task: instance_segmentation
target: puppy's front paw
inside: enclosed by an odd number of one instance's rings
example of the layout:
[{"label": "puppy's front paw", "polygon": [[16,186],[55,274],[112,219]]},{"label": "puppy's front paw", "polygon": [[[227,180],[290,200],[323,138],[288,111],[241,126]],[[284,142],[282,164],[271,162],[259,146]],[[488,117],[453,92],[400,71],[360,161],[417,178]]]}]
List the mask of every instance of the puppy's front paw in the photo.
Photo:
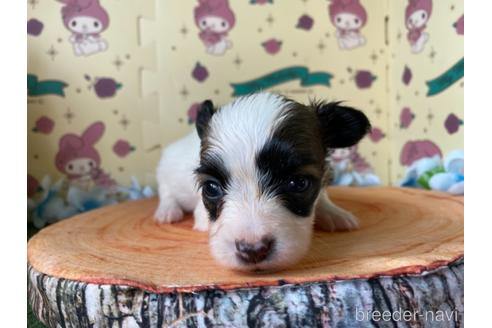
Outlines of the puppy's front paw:
[{"label": "puppy's front paw", "polygon": [[154,215],[154,220],[159,223],[170,223],[178,221],[182,219],[184,215],[183,211],[178,204],[174,201],[161,201],[157,210]]},{"label": "puppy's front paw", "polygon": [[316,214],[315,223],[316,227],[322,230],[330,232],[341,231],[346,231],[357,230],[359,227],[359,219],[351,213],[342,209],[338,208],[333,211],[326,211],[326,209],[319,211],[318,210]]},{"label": "puppy's front paw", "polygon": [[195,216],[195,222],[193,228],[194,230],[204,232],[208,231],[208,222],[204,220],[197,220]]},{"label": "puppy's front paw", "polygon": [[194,211],[194,224],[193,229],[199,231],[203,231],[203,232],[208,230],[209,221],[209,217],[208,213],[205,208],[202,201],[200,200],[197,205]]}]

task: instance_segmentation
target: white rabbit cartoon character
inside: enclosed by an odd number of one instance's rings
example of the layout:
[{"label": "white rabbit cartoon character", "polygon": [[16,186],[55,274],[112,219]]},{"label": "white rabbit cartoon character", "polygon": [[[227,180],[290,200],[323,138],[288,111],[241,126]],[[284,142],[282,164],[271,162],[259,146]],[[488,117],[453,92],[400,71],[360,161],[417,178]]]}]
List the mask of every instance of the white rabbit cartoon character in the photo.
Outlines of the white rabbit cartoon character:
[{"label": "white rabbit cartoon character", "polygon": [[200,30],[199,37],[205,45],[207,53],[211,55],[221,56],[229,49],[232,47],[232,42],[227,37],[228,32],[235,26],[235,16],[227,0],[199,0],[199,4],[194,10],[195,23]]},{"label": "white rabbit cartoon character", "polygon": [[425,30],[427,22],[428,22],[432,12],[432,0],[409,0],[408,4],[405,11],[405,25],[408,30],[407,38],[410,44],[412,53],[419,53],[423,50],[425,45],[429,38],[429,34]]},{"label": "white rabbit cartoon character", "polygon": [[100,33],[107,29],[109,25],[109,16],[107,12],[101,5],[98,0],[58,0],[64,4],[61,10],[64,26],[72,33],[69,40],[73,47],[74,54],[77,56],[87,56],[104,51],[108,48],[108,44],[106,40],[101,37]]},{"label": "white rabbit cartoon character", "polygon": [[331,21],[336,28],[336,37],[338,41],[339,48],[342,49],[348,50],[366,45],[366,38],[361,34],[360,29],[364,27],[367,22],[367,13],[365,9],[362,5],[359,0],[332,0],[329,6],[329,14]]}]

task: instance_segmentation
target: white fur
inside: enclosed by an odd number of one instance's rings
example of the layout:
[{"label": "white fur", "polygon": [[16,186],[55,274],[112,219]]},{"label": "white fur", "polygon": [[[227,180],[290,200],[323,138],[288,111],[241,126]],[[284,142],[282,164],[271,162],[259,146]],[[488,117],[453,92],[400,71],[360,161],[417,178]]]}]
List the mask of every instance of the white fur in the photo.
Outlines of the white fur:
[{"label": "white fur", "polygon": [[[262,177],[255,164],[256,154],[270,138],[276,127],[289,114],[290,106],[281,96],[264,93],[241,98],[225,106],[213,115],[209,123],[207,134],[209,146],[208,150],[221,158],[230,176],[222,210],[216,222],[209,223],[208,214],[195,187],[193,171],[199,164],[200,141],[196,132],[168,146],[163,152],[157,172],[159,188],[160,203],[155,215],[157,222],[170,223],[181,219],[184,212],[190,212],[194,210],[195,222],[194,228],[202,231],[209,229],[209,237],[211,252],[217,261],[225,266],[240,270],[269,270],[282,268],[297,262],[308,250],[311,239],[315,213],[319,216],[319,226],[328,231],[353,229],[357,227],[357,220],[354,216],[331,203],[323,191],[318,198],[318,209],[308,217],[300,218],[288,210],[278,198],[260,192],[259,183]],[[235,241],[243,240],[249,243],[256,243],[266,236],[273,236],[275,240],[274,252],[265,261],[255,264],[247,264],[237,259]]]},{"label": "white fur", "polygon": [[191,134],[177,141],[165,148],[158,166],[157,171],[158,191],[160,199],[159,207],[155,213],[155,218],[158,223],[170,223],[182,219],[184,211],[189,212],[193,211],[200,199],[198,191],[195,187],[195,181],[193,171],[198,167],[199,161],[200,139],[194,130]]}]

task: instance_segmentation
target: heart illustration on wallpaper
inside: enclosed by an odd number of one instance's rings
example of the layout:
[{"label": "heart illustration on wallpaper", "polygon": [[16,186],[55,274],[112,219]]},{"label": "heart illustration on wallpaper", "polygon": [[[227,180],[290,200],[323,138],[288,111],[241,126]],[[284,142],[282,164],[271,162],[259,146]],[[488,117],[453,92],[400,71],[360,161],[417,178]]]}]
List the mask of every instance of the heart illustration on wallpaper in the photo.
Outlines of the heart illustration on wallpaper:
[{"label": "heart illustration on wallpaper", "polygon": [[412,73],[411,69],[407,66],[405,65],[404,71],[402,77],[402,81],[405,85],[409,85],[409,84],[411,81],[412,77]]},{"label": "heart illustration on wallpaper", "polygon": [[38,36],[42,33],[44,26],[44,24],[40,21],[38,19],[32,18],[27,23],[27,34],[33,36]]},{"label": "heart illustration on wallpaper", "polygon": [[197,62],[192,72],[192,76],[196,81],[201,82],[205,81],[208,78],[209,74],[209,73],[206,67]]},{"label": "heart illustration on wallpaper", "polygon": [[53,129],[55,124],[53,120],[50,118],[45,116],[41,116],[37,121],[36,119],[35,127],[31,129],[33,132],[45,134],[49,134],[51,133]]},{"label": "heart illustration on wallpaper", "polygon": [[115,96],[117,91],[122,88],[122,84],[118,82],[112,78],[106,77],[98,77],[93,80],[88,74],[84,74],[84,78],[92,83],[89,86],[90,90],[92,87],[99,98],[107,98]]},{"label": "heart illustration on wallpaper", "polygon": [[302,29],[308,31],[311,29],[314,23],[314,21],[312,17],[308,15],[304,14],[306,15],[302,15],[298,20],[298,22],[296,26],[297,28]]},{"label": "heart illustration on wallpaper", "polygon": [[414,118],[415,118],[415,114],[413,113],[409,107],[404,107],[406,108],[403,108],[400,114],[400,128],[408,128],[411,124]]},{"label": "heart illustration on wallpaper", "polygon": [[460,126],[464,124],[463,120],[456,116],[456,115],[452,113],[450,114],[449,114],[444,123],[445,128],[446,130],[449,134],[453,134],[457,132],[458,131]]},{"label": "heart illustration on wallpaper", "polygon": [[118,139],[113,146],[113,152],[120,157],[125,157],[130,153],[134,151],[135,151],[136,147],[131,145],[128,141],[122,139]]},{"label": "heart illustration on wallpaper", "polygon": [[267,53],[272,55],[277,54],[280,50],[282,45],[282,41],[273,38],[266,41],[261,44],[264,48]]},{"label": "heart illustration on wallpaper", "polygon": [[377,127],[373,127],[370,132],[369,134],[369,138],[372,142],[377,143],[385,137],[386,135],[381,129]]},{"label": "heart illustration on wallpaper", "polygon": [[464,15],[462,15],[453,25],[453,26],[455,29],[457,34],[460,35],[464,35]]},{"label": "heart illustration on wallpaper", "polygon": [[377,77],[369,71],[365,70],[360,70],[358,71],[357,71],[354,77],[355,82],[358,88],[361,89],[365,89],[370,88]]}]

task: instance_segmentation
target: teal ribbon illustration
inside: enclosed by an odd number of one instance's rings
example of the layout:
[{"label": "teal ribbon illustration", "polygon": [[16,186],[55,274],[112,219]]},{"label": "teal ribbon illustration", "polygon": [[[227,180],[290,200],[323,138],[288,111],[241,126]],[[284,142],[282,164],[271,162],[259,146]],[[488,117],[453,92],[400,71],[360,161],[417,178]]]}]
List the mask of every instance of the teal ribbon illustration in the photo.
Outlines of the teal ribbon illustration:
[{"label": "teal ribbon illustration", "polygon": [[445,90],[464,76],[464,58],[460,60],[450,68],[438,77],[432,80],[426,82],[428,89],[427,96],[432,96],[437,94]]},{"label": "teal ribbon illustration", "polygon": [[255,79],[241,83],[231,83],[233,90],[233,96],[238,96],[252,93],[256,91],[265,89],[293,80],[300,79],[301,86],[306,87],[316,85],[321,85],[330,86],[330,81],[333,76],[332,74],[324,72],[315,72],[309,73],[308,68],[303,66],[294,66],[281,69]]},{"label": "teal ribbon illustration", "polygon": [[69,85],[62,81],[52,80],[39,81],[37,76],[33,74],[27,74],[27,87],[29,96],[37,96],[48,95],[52,94],[64,97],[65,96],[64,92],[64,88]]}]

